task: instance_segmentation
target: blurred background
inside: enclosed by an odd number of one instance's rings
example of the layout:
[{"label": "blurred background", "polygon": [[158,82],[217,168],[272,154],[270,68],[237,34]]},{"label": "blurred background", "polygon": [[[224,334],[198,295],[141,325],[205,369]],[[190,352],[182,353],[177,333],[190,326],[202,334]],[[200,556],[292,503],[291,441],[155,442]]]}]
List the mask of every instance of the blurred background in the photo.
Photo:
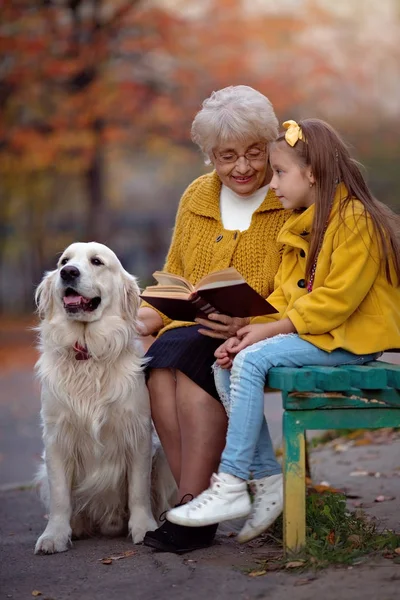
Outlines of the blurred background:
[{"label": "blurred background", "polygon": [[205,170],[202,157],[190,140],[190,125],[202,102],[212,91],[228,85],[248,84],[269,96],[280,120],[317,116],[327,120],[340,130],[353,147],[354,154],[366,165],[369,182],[375,194],[384,202],[400,208],[400,4],[399,0],[136,0],[3,0],[0,33],[1,54],[0,65],[0,308],[5,314],[31,312],[34,287],[45,269],[54,268],[58,253],[72,241],[99,241],[112,246],[128,270],[138,276],[143,286],[150,281],[153,270],[162,266],[179,198],[186,185]]},{"label": "blurred background", "polygon": [[[319,116],[338,128],[352,147],[353,154],[365,165],[369,184],[378,198],[400,211],[400,0],[157,0],[0,0],[0,382],[4,413],[0,433],[0,469],[4,450],[19,435],[24,437],[28,455],[37,451],[37,391],[31,380],[31,368],[34,361],[33,336],[26,327],[31,323],[34,290],[44,271],[55,267],[58,254],[71,242],[96,240],[108,244],[119,256],[126,269],[137,276],[142,287],[151,282],[151,272],[163,265],[179,198],[188,183],[207,169],[199,152],[190,141],[190,126],[195,114],[212,91],[230,85],[249,84],[269,96],[280,121]],[[19,431],[6,420],[12,414]],[[8,462],[11,477],[17,478],[14,467]],[[36,441],[29,447],[29,435]]]}]

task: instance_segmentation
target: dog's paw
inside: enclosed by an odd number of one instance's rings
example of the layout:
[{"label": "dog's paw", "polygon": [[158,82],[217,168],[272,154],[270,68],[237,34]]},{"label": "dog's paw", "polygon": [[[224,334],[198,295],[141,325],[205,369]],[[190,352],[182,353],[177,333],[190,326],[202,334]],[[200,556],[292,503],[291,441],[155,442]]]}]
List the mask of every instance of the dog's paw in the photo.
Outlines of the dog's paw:
[{"label": "dog's paw", "polygon": [[51,554],[55,553],[64,552],[68,550],[71,545],[71,529],[64,532],[57,532],[57,533],[45,531],[38,539],[35,548],[35,554]]},{"label": "dog's paw", "polygon": [[136,544],[142,542],[147,531],[154,531],[158,527],[156,522],[152,516],[142,514],[141,516],[132,515],[129,521],[128,525],[130,534],[135,545]]}]

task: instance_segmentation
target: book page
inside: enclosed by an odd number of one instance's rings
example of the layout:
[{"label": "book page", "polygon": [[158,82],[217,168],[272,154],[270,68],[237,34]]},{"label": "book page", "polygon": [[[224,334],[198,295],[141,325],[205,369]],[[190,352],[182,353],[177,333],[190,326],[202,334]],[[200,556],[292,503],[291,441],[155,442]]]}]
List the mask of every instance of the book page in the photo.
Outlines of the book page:
[{"label": "book page", "polygon": [[170,287],[172,286],[181,288],[190,292],[194,291],[194,286],[188,281],[185,278],[178,275],[172,274],[165,272],[157,271],[153,273],[153,276],[159,284],[161,286],[165,286]]},{"label": "book page", "polygon": [[210,274],[202,278],[194,287],[195,290],[207,289],[223,287],[230,285],[244,283],[245,281],[241,274],[233,267],[229,267],[229,268],[219,271]]}]

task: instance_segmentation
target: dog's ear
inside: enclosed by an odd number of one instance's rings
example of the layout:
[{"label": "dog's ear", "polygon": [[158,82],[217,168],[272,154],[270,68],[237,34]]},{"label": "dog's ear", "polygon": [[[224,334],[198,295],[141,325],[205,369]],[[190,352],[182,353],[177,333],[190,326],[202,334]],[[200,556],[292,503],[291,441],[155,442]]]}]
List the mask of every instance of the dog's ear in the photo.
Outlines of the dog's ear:
[{"label": "dog's ear", "polygon": [[123,274],[122,306],[122,310],[123,318],[127,320],[136,326],[138,309],[140,304],[140,299],[139,295],[140,291],[135,278],[126,271]]},{"label": "dog's ear", "polygon": [[57,270],[45,273],[45,274],[41,282],[37,288],[35,294],[35,300],[39,317],[43,319],[47,317],[52,313],[53,309],[54,294],[53,290],[53,286],[54,280]]}]

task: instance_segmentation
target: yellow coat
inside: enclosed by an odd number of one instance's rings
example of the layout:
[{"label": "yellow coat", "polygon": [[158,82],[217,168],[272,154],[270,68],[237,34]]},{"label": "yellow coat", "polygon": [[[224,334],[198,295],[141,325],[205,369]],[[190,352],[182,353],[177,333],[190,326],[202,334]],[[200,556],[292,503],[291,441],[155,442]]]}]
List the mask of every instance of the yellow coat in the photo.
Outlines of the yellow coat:
[{"label": "yellow coat", "polygon": [[[220,213],[220,198],[221,182],[215,171],[197,178],[185,191],[179,205],[171,244],[163,270],[183,276],[194,284],[207,274],[232,266],[240,272],[252,287],[266,298],[274,289],[274,281],[281,259],[280,247],[277,242],[277,235],[291,212],[284,210],[272,190],[268,192],[263,202],[253,215],[249,228],[245,231],[223,229]],[[172,321],[159,312],[163,320],[164,326],[159,335],[168,329],[194,324],[180,321]],[[151,306],[143,301],[142,306]]]},{"label": "yellow coat", "polygon": [[[363,216],[363,205],[356,199],[347,206],[344,223],[339,224],[339,199],[347,196],[346,188],[341,183],[337,190],[329,223],[318,259],[312,293],[308,293],[305,286],[305,270],[309,244],[309,238],[314,212],[314,204],[302,213],[293,213],[283,227],[277,240],[285,245],[281,266],[276,278],[276,289],[267,299],[279,311],[278,315],[254,318],[251,322],[267,322],[289,317],[301,338],[326,351],[342,348],[356,354],[372,353],[400,347],[400,288],[398,284],[394,287],[387,282],[382,263],[379,259],[379,251],[376,233],[370,236],[373,227],[371,220]],[[397,281],[393,269],[393,280]]]}]

